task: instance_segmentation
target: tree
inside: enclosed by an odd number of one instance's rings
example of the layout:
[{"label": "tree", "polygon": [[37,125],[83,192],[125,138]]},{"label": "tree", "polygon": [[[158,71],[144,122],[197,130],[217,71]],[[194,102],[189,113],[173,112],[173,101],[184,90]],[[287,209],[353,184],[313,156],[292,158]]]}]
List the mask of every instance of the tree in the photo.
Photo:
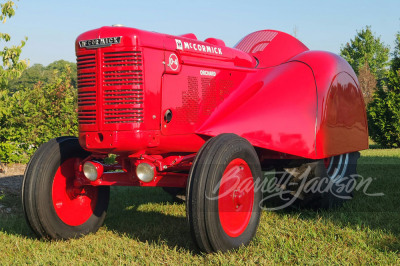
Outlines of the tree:
[{"label": "tree", "polygon": [[400,148],[400,73],[391,70],[387,77],[387,81],[385,82],[386,88],[379,88],[374,95],[373,101],[369,104],[367,113],[368,117],[369,134],[373,140],[382,146],[388,148]]},{"label": "tree", "polygon": [[[19,59],[21,52],[27,38],[26,37],[24,42],[24,39],[19,46],[8,47],[4,45],[4,47],[0,49],[0,56],[1,60],[0,67],[0,130],[4,128],[7,118],[10,114],[10,98],[9,91],[5,88],[9,80],[16,77],[19,77],[22,72],[27,66],[27,62]],[[0,20],[4,23],[6,22],[7,18],[11,18],[15,13],[15,5],[13,1],[9,0],[0,4],[1,10],[0,16]],[[11,37],[9,34],[0,32],[0,42],[4,42],[6,43],[10,41]],[[1,156],[2,147],[3,143],[0,143],[0,158]]]},{"label": "tree", "polygon": [[27,68],[20,77],[9,81],[8,87],[10,92],[13,93],[21,89],[27,88],[31,88],[39,82],[46,84],[54,82],[54,79],[58,77],[56,74],[63,73],[67,71],[68,68],[71,73],[71,85],[76,88],[77,86],[77,81],[76,74],[77,70],[76,63],[69,62],[64,60],[59,60],[50,64],[46,67],[40,64],[35,64],[31,67]]},{"label": "tree", "polygon": [[340,52],[341,56],[345,58],[353,68],[358,76],[360,72],[360,69],[364,67],[365,63],[367,62],[370,70],[377,80],[381,80],[384,78],[387,71],[386,68],[388,66],[389,52],[389,48],[382,43],[379,37],[375,37],[371,30],[371,26],[366,26],[366,28],[361,30],[357,32],[356,36],[352,39],[346,45],[342,46]]},{"label": "tree", "polygon": [[395,45],[394,50],[393,54],[392,52],[393,57],[391,65],[391,69],[396,72],[398,72],[400,69],[400,33],[399,31],[396,35]]},{"label": "tree", "polygon": [[19,89],[28,88],[26,87],[32,88],[36,83],[41,82],[45,83],[47,80],[47,73],[45,73],[45,68],[43,65],[39,64],[34,64],[33,66],[29,67],[24,71],[22,73],[20,77],[9,80],[8,85],[7,84],[8,89],[11,94],[19,90]]},{"label": "tree", "polygon": [[383,88],[379,88],[375,94],[373,100],[368,107],[368,116],[369,132],[372,139],[383,147],[394,148],[392,147],[400,148],[400,32],[396,36],[395,46],[391,63],[390,70],[384,83],[385,87]]},{"label": "tree", "polygon": [[[48,65],[45,70],[52,73],[56,72],[59,73],[70,72],[71,74],[71,85],[76,88],[77,86],[77,67],[76,63],[69,62],[64,60],[57,60],[59,61],[55,61]],[[54,82],[51,80],[49,80],[49,82]],[[54,75],[49,75],[52,76]]]},{"label": "tree", "polygon": [[[10,79],[21,76],[20,75],[27,66],[27,61],[19,59],[23,47],[27,38],[24,39],[26,40],[22,40],[20,45],[10,47],[4,46],[2,50],[0,50],[0,57],[2,60],[2,65],[0,65],[0,90],[4,89]],[[0,19],[4,23],[6,22],[7,18],[11,18],[15,13],[15,5],[13,1],[9,0],[1,4],[1,10]],[[0,33],[0,42],[8,42],[11,40],[11,36],[6,33]]]},{"label": "tree", "polygon": [[373,97],[373,93],[375,92],[377,83],[375,76],[371,73],[369,66],[367,62],[365,62],[363,66],[359,70],[358,80],[359,80],[361,90],[363,94],[364,100],[366,106],[370,103]]}]

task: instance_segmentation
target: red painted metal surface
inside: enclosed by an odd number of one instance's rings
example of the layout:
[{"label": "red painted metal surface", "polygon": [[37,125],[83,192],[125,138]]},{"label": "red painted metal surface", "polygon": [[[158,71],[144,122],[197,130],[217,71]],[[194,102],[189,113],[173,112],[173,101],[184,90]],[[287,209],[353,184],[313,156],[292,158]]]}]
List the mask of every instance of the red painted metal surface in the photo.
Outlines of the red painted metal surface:
[{"label": "red painted metal surface", "polygon": [[[269,30],[252,33],[244,38],[233,48],[228,48],[222,40],[211,38],[201,41],[193,34],[174,36],[124,27],[104,27],[81,34],[76,40],[76,50],[78,65],[78,97],[79,137],[82,147],[96,154],[116,153],[133,164],[144,155],[158,156],[163,163],[168,156],[182,156],[197,152],[207,139],[222,133],[235,133],[247,139],[256,147],[263,158],[303,158],[318,159],[368,148],[368,133],[363,99],[355,74],[349,65],[340,57],[327,52],[311,51],[297,39],[285,33]],[[101,44],[103,38],[110,38],[116,43],[102,45],[105,47],[90,47],[91,44]],[[166,164],[165,172],[179,167]],[[96,40],[85,42],[86,47],[80,47],[80,41]]]},{"label": "red painted metal surface", "polygon": [[308,48],[298,40],[287,34],[282,32],[271,30],[262,30],[250,34],[243,38],[235,47],[236,48],[250,54],[251,55],[258,59],[259,63],[257,68],[273,67],[288,61],[293,57],[303,52],[308,51]]},{"label": "red painted metal surface", "polygon": [[98,189],[97,187],[89,186],[74,186],[75,174],[74,166],[75,162],[75,158],[71,158],[66,161],[58,168],[53,181],[52,190],[52,197],[53,205],[58,217],[66,224],[72,226],[78,226],[86,222],[90,218],[93,213],[97,203]]},{"label": "red painted metal surface", "polygon": [[187,174],[183,173],[172,173],[170,172],[158,173],[156,177],[150,182],[143,182],[139,180],[134,171],[128,172],[107,172],[102,175],[98,180],[94,181],[90,181],[82,175],[78,178],[78,184],[81,186],[91,186],[95,187],[100,186],[130,186],[153,187],[169,187],[186,188]]},{"label": "red painted metal surface", "polygon": [[360,89],[356,75],[348,63],[342,58],[337,55],[331,53],[318,51],[311,51],[299,55],[292,59],[301,61],[309,65],[312,69],[316,79],[318,103],[318,108],[316,124],[316,158],[324,158],[365,149],[368,149],[368,131],[365,107],[361,90]]},{"label": "red painted metal surface", "polygon": [[[101,186],[132,186],[155,187],[168,187],[185,188],[187,180],[188,173],[191,167],[196,154],[176,155],[168,155],[165,157],[158,155],[134,154],[128,157],[122,156],[117,157],[117,163],[110,165],[101,163],[105,156],[101,156],[94,154],[82,160],[77,159],[75,162],[75,168],[71,168],[74,173],[70,172],[69,176],[75,175],[69,183],[70,189],[80,192],[83,188],[87,188]],[[136,168],[140,163],[147,163],[155,167],[155,178],[149,182],[143,182],[137,177]],[[100,166],[101,171],[98,171],[98,180],[92,181],[86,178],[83,172],[83,164],[88,161],[96,165]]]},{"label": "red painted metal surface", "polygon": [[254,199],[254,184],[251,171],[247,163],[243,160],[238,158],[229,163],[224,172],[220,184],[218,199],[218,212],[221,225],[226,234],[232,237],[239,237],[245,230],[250,220],[253,209]]},{"label": "red painted metal surface", "polygon": [[225,132],[233,132],[247,139],[255,146],[304,157],[311,158],[315,156],[315,129],[317,106],[316,90],[312,72],[308,66],[300,62],[290,62],[271,68],[261,69],[243,82],[235,90],[211,115],[195,132],[202,134],[215,136]]}]

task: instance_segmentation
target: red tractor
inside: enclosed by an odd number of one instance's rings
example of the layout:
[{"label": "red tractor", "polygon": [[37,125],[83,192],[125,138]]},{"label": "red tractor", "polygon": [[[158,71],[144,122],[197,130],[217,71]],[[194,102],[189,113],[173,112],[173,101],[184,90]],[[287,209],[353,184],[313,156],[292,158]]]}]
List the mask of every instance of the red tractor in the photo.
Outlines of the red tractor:
[{"label": "red tractor", "polygon": [[[27,221],[37,236],[50,239],[66,239],[97,231],[104,221],[109,200],[110,186],[128,186],[161,187],[170,192],[181,190],[186,197],[187,218],[193,238],[200,249],[205,252],[224,251],[249,243],[258,227],[263,196],[260,186],[263,176],[262,170],[271,169],[288,172],[293,179],[304,173],[304,166],[311,166],[306,175],[329,179],[330,191],[297,194],[297,201],[320,207],[334,206],[351,197],[351,191],[338,188],[354,181],[359,150],[368,149],[368,132],[363,98],[355,73],[346,61],[335,54],[319,51],[311,51],[294,37],[279,31],[263,30],[246,35],[234,48],[227,47],[221,39],[211,38],[201,41],[193,34],[173,36],[116,25],[88,31],[78,37],[75,44],[78,70],[78,105],[79,137],[60,137],[43,144],[31,159],[25,174],[23,186],[23,205]],[[109,154],[117,154],[116,163],[107,165],[104,161]]]}]

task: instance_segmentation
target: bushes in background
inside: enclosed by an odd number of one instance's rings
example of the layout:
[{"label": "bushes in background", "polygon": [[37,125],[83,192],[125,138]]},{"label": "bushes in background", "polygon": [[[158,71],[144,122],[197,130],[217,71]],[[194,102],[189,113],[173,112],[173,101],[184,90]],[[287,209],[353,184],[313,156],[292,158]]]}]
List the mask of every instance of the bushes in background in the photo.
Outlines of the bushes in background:
[{"label": "bushes in background", "polygon": [[375,92],[373,100],[368,106],[368,112],[367,110],[370,137],[377,143],[386,148],[400,148],[400,76],[400,72],[391,71],[388,75],[386,87],[380,88]]},{"label": "bushes in background", "polygon": [[0,92],[0,160],[7,163],[12,162],[17,162],[26,163],[39,145],[55,137],[70,135],[77,135],[78,128],[77,123],[77,116],[75,110],[77,107],[77,90],[72,84],[72,75],[69,67],[63,72],[54,71],[51,82],[45,84],[40,81],[31,87],[20,88],[16,92],[12,93],[8,90],[4,90]]},{"label": "bushes in background", "polygon": [[400,148],[400,32],[396,36],[395,46],[392,55],[393,57],[390,63],[390,69],[383,84],[376,92],[372,101],[368,106],[368,113],[369,133],[372,139],[383,147],[390,148]]}]

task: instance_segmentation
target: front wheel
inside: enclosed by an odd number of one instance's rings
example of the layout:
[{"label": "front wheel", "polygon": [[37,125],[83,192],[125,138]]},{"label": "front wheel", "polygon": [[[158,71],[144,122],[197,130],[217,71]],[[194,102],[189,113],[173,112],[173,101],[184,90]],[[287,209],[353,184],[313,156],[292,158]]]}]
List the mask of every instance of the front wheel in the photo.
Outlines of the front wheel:
[{"label": "front wheel", "polygon": [[40,147],[31,159],[25,172],[22,189],[22,202],[26,219],[31,228],[39,237],[51,239],[66,239],[80,236],[97,231],[104,221],[108,205],[110,192],[109,187],[77,186],[75,180],[75,162],[86,157],[90,154],[82,149],[76,137],[62,137],[51,140]]},{"label": "front wheel", "polygon": [[261,177],[261,169],[258,157],[252,145],[246,140],[234,134],[223,134],[209,140],[198,153],[190,171],[187,189],[187,216],[193,239],[201,250],[207,252],[225,251],[236,248],[249,243],[255,234],[260,220],[260,203],[262,195],[261,190],[255,188]]}]

